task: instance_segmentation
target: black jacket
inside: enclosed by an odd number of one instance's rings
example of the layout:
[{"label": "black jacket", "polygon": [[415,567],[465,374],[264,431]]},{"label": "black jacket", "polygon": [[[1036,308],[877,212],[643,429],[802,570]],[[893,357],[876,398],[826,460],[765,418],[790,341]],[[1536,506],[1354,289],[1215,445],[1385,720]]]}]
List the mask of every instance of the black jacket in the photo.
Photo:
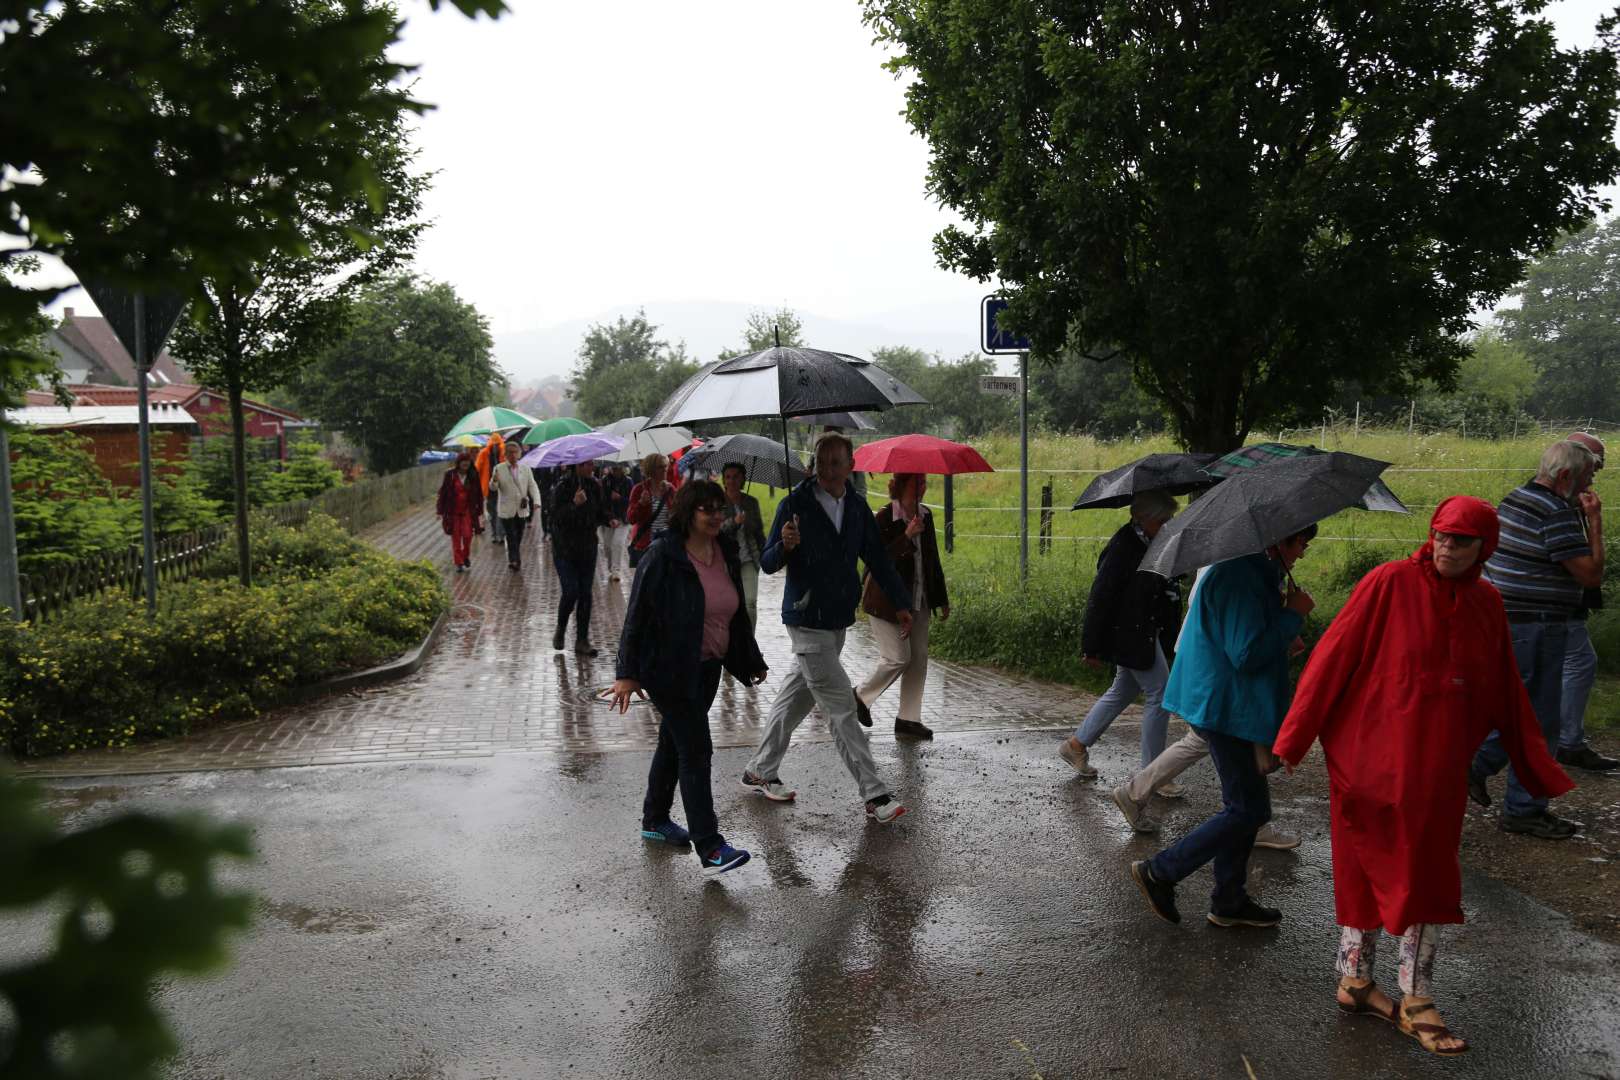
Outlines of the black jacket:
[{"label": "black jacket", "polygon": [[[636,570],[623,626],[616,663],[616,677],[637,680],[650,695],[696,699],[700,695],[702,641],[705,601],[702,582],[686,551],[684,536],[668,531],[651,543]],[[767,668],[756,641],[743,596],[736,543],[723,536],[717,540],[738,595],[738,608],[731,622],[728,648],[722,664],[734,677],[748,684]]]},{"label": "black jacket", "polygon": [[[597,527],[610,523],[611,517],[606,499],[600,484],[594,476],[583,482],[571,473],[558,478],[550,494],[550,525],[554,550],[560,556],[567,559],[586,559],[594,556],[598,542]],[[574,493],[583,486],[587,496],[585,503],[575,506]]]},{"label": "black jacket", "polygon": [[1156,637],[1168,662],[1173,659],[1173,649],[1181,618],[1180,584],[1137,569],[1148,548],[1133,525],[1128,523],[1116,532],[1099,558],[1097,573],[1088,600],[1082,631],[1082,655],[1097,657],[1137,671],[1153,667],[1154,645]]},{"label": "black jacket", "polygon": [[[875,517],[881,540],[894,562],[896,573],[909,586],[915,581],[917,553],[912,541],[905,536],[906,522],[895,519],[892,503],[878,511]],[[925,527],[920,535],[924,582],[928,606],[932,612],[950,605],[937,544],[933,515],[927,512],[924,517]],[[896,611],[881,590],[873,587],[869,575],[861,604],[867,614],[891,622],[897,621]]]}]

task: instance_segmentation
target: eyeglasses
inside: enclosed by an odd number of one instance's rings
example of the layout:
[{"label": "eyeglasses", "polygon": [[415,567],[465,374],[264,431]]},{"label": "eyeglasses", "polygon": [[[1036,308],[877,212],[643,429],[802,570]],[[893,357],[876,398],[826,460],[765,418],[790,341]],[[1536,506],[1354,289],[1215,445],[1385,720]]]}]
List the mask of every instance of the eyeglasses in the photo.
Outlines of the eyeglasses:
[{"label": "eyeglasses", "polygon": [[720,504],[709,503],[698,505],[694,509],[698,512],[714,515],[722,514],[725,508]]},{"label": "eyeglasses", "polygon": [[1454,549],[1465,549],[1480,542],[1480,537],[1444,532],[1436,530],[1431,533],[1433,542],[1436,547],[1442,547]]}]

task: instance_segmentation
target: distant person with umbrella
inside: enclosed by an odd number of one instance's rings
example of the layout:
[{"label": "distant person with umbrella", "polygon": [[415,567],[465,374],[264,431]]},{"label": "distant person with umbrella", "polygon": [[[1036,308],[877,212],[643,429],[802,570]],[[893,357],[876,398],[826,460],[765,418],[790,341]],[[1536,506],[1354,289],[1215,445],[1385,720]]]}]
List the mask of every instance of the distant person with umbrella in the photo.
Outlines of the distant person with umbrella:
[{"label": "distant person with umbrella", "polygon": [[492,544],[502,544],[504,540],[503,528],[497,505],[498,493],[492,482],[494,471],[506,460],[505,441],[497,430],[488,434],[488,440],[476,455],[474,464],[479,474],[483,493],[486,499],[487,517],[490,523],[490,539]]},{"label": "distant person with umbrella", "polygon": [[751,626],[757,628],[757,607],[759,564],[765,543],[761,508],[757,499],[743,490],[747,475],[746,466],[739,462],[725,464],[722,471],[723,490],[727,502],[721,531],[738,545],[740,576],[747,613]]},{"label": "distant person with umbrella", "polygon": [[473,468],[473,453],[462,449],[442,480],[435,509],[445,533],[451,537],[453,562],[458,573],[467,571],[470,566],[470,554],[472,535],[483,530],[482,519],[484,496],[478,473]]},{"label": "distant person with umbrella", "polygon": [[599,527],[617,528],[619,521],[611,515],[607,498],[600,483],[594,476],[594,461],[587,460],[559,470],[563,475],[554,484],[551,495],[552,547],[553,559],[560,585],[560,596],[556,627],[553,636],[553,650],[564,650],[567,625],[571,614],[575,621],[575,652],[593,657],[599,651],[588,642]]},{"label": "distant person with umbrella", "polygon": [[1178,654],[1163,699],[1163,707],[1184,718],[1206,740],[1222,786],[1223,809],[1177,843],[1131,866],[1131,874],[1154,913],[1175,924],[1181,920],[1175,899],[1175,885],[1212,860],[1215,883],[1207,921],[1218,927],[1276,926],[1282,912],[1257,903],[1245,889],[1248,862],[1258,830],[1270,820],[1271,808],[1266,774],[1271,768],[1270,749],[1289,705],[1289,652],[1315,602],[1308,593],[1292,585],[1290,571],[1316,534],[1314,524],[1259,553],[1219,562],[1210,567],[1195,591]]},{"label": "distant person with umbrella", "polygon": [[614,461],[600,479],[607,502],[610,519],[618,521],[618,525],[602,526],[600,537],[606,556],[606,568],[609,581],[617,581],[628,557],[627,542],[629,532],[628,519],[629,500],[634,485],[626,473],[625,464]]},{"label": "distant person with umbrella", "polygon": [[629,544],[629,564],[634,569],[654,538],[667,528],[675,491],[666,480],[668,461],[661,453],[652,453],[643,458],[641,464],[643,479],[633,487],[629,500],[628,520],[632,528]]},{"label": "distant person with umbrella", "polygon": [[[1445,1028],[1433,1003],[1431,982],[1438,924],[1463,922],[1458,852],[1466,803],[1467,768],[1483,737],[1494,728],[1527,785],[1543,795],[1558,795],[1573,786],[1553,761],[1517,667],[1501,594],[1481,579],[1481,568],[1499,544],[1498,514],[1488,502],[1463,495],[1442,500],[1431,521],[1430,540],[1408,558],[1381,565],[1364,577],[1316,646],[1272,750],[1292,770],[1320,738],[1329,775],[1336,916],[1340,929],[1338,1005],[1347,1012],[1372,1014],[1396,1023],[1432,1053],[1453,1056],[1468,1046]],[[1401,939],[1399,984],[1404,996],[1399,1008],[1373,981],[1375,953],[1381,929]]]},{"label": "distant person with umbrella", "polygon": [[505,540],[509,570],[515,572],[521,571],[521,545],[526,527],[539,504],[540,494],[531,469],[521,464],[522,446],[516,440],[505,442],[505,461],[493,468],[491,486],[497,498],[497,514]]},{"label": "distant person with umbrella", "polygon": [[[642,813],[642,838],[679,847],[691,842],[707,875],[723,874],[748,862],[750,852],[732,847],[719,832],[711,785],[712,741],[707,720],[723,669],[749,686],[764,681],[767,669],[742,606],[742,588],[735,544],[720,531],[727,507],[719,486],[702,480],[687,483],[675,500],[668,531],[652,544],[636,572],[621,635],[611,700],[621,713],[627,710],[632,693],[648,693],[660,717],[659,739],[649,773]],[[678,785],[686,815],[686,829],[669,818]]]},{"label": "distant person with umbrella", "polygon": [[875,518],[880,537],[901,579],[910,584],[912,598],[910,632],[903,631],[896,609],[870,572],[866,575],[861,608],[871,617],[870,629],[879,646],[880,660],[868,678],[856,689],[857,718],[866,727],[873,725],[870,708],[898,678],[902,687],[895,725],[895,734],[930,740],[934,733],[920,719],[928,662],[928,633],[933,611],[937,611],[942,622],[949,618],[950,607],[932,515],[922,501],[928,487],[924,473],[896,473],[889,480],[890,503],[878,511]]},{"label": "distant person with umbrella", "polygon": [[1130,520],[1115,533],[1099,558],[1084,617],[1081,644],[1082,659],[1089,666],[1100,669],[1110,662],[1116,666],[1112,686],[1097,700],[1079,727],[1059,746],[1059,754],[1081,777],[1094,778],[1098,772],[1089,762],[1089,750],[1127,706],[1140,695],[1144,702],[1140,739],[1142,767],[1164,751],[1168,717],[1161,704],[1168,678],[1181,616],[1179,579],[1168,580],[1137,569],[1152,540],[1177,511],[1176,499],[1162,490],[1147,490],[1132,496]]},{"label": "distant person with umbrella", "polygon": [[777,773],[794,731],[813,708],[819,704],[844,763],[858,783],[867,816],[883,824],[899,818],[906,810],[878,777],[872,754],[857,719],[855,691],[839,657],[862,590],[856,560],[863,561],[892,605],[902,634],[910,632],[912,597],[884,547],[873,514],[847,483],[853,464],[853,445],[846,436],[829,432],[818,439],[815,451],[815,476],[800,483],[780,502],[760,563],[764,573],[788,572],[781,613],[797,661],[772,705],[764,737],[742,776],[742,787],[779,803],[795,800],[796,792],[782,783]]}]

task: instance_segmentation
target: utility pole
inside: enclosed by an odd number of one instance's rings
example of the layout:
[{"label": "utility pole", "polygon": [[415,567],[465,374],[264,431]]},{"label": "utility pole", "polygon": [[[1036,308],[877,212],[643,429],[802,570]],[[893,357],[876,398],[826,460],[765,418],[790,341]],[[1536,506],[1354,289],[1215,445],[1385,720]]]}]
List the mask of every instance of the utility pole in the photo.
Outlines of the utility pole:
[{"label": "utility pole", "polygon": [[1019,353],[1019,367],[1020,385],[1019,418],[1021,453],[1020,458],[1020,587],[1028,585],[1029,466],[1028,413],[1027,407],[1028,389],[1028,351]]},{"label": "utility pole", "polygon": [[142,506],[143,574],[148,617],[155,616],[156,607],[155,528],[152,495],[152,471],[149,418],[149,374],[150,368],[146,330],[146,299],[144,293],[138,292],[133,295],[134,311],[134,355],[138,385],[138,418],[139,472]]}]

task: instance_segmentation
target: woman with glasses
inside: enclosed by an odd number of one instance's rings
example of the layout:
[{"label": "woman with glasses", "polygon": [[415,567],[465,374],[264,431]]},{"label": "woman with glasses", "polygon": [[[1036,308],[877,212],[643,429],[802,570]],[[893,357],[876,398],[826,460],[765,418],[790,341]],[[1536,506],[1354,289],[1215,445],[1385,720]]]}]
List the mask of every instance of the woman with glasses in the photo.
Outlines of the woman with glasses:
[{"label": "woman with glasses", "polygon": [[[1330,779],[1332,856],[1339,943],[1337,1002],[1343,1011],[1374,1015],[1396,1024],[1432,1054],[1460,1055],[1469,1045],[1447,1030],[1434,1003],[1431,981],[1438,925],[1463,922],[1458,854],[1471,759],[1486,735],[1495,728],[1524,786],[1536,795],[1556,796],[1574,787],[1550,755],[1516,665],[1502,598],[1481,576],[1482,565],[1497,547],[1500,526],[1495,508],[1480,499],[1456,495],[1440,503],[1431,522],[1431,539],[1409,558],[1377,567],[1360,582],[1313,652],[1272,750],[1292,770],[1320,738]],[[1400,1006],[1374,982],[1374,960],[1381,929],[1400,939]]]},{"label": "woman with glasses", "polygon": [[[707,719],[724,669],[746,685],[762,683],[767,673],[745,606],[736,543],[721,532],[728,504],[724,491],[712,481],[697,480],[686,483],[675,496],[667,530],[650,544],[636,569],[620,643],[611,701],[623,714],[633,694],[650,697],[662,720],[642,812],[642,836],[646,840],[694,848],[707,875],[725,873],[749,861],[749,852],[730,846],[719,832],[710,779],[712,744]],[[678,785],[686,815],[686,829],[669,818]]]}]

